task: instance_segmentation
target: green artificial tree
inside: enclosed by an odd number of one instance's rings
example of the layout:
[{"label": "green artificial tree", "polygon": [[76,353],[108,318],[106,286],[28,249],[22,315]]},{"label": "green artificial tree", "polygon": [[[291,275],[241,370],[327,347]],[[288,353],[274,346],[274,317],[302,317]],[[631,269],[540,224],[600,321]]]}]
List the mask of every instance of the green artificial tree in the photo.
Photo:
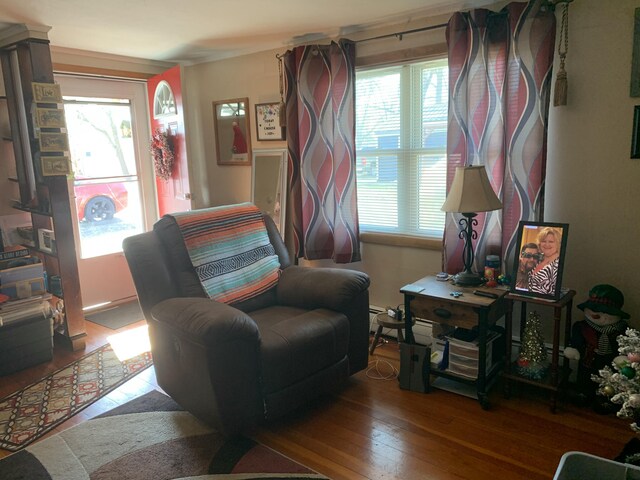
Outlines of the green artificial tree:
[{"label": "green artificial tree", "polygon": [[541,324],[540,317],[536,311],[531,311],[525,323],[520,352],[517,361],[517,371],[519,375],[538,380],[542,379],[546,373],[548,367],[547,360],[547,353],[541,329]]}]

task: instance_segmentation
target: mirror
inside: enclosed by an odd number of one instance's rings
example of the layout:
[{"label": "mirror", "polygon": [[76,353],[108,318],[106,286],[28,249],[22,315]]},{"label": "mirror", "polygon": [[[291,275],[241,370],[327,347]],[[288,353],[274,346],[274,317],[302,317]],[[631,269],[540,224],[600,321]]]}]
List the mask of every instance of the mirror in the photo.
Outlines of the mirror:
[{"label": "mirror", "polygon": [[217,159],[218,165],[251,165],[251,155],[248,102],[247,97],[213,102],[214,125]]},{"label": "mirror", "polygon": [[253,154],[252,187],[252,202],[262,211],[269,215],[274,221],[284,239],[287,180],[287,149],[269,150],[255,150]]}]

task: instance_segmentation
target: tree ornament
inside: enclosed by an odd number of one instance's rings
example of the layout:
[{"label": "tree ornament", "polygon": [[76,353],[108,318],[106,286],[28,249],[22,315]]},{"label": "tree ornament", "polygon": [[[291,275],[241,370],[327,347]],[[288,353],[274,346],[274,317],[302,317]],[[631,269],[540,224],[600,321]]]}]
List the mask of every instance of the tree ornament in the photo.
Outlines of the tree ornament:
[{"label": "tree ornament", "polygon": [[638,352],[632,352],[627,355],[629,362],[640,362],[640,353]]},{"label": "tree ornament", "polygon": [[603,388],[603,393],[608,397],[614,396],[615,390],[612,386],[608,385],[604,387]]},{"label": "tree ornament", "polygon": [[634,369],[630,366],[625,366],[621,368],[620,369],[620,373],[629,379],[633,379],[636,375],[635,369]]},{"label": "tree ornament", "polygon": [[155,129],[153,133],[150,146],[150,150],[153,157],[154,164],[154,168],[156,176],[166,181],[166,180],[171,179],[174,161],[174,155],[169,136],[167,132],[164,132],[159,129]]},{"label": "tree ornament", "polygon": [[613,363],[616,367],[621,368],[628,365],[630,360],[629,360],[627,356],[621,355],[614,358]]}]

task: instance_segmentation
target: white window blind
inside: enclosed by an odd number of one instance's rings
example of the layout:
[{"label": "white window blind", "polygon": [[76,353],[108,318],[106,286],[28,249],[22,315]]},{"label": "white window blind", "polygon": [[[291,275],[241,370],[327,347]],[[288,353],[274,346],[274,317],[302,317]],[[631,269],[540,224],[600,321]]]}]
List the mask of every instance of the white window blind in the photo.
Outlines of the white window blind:
[{"label": "white window blind", "polygon": [[356,164],[359,220],[361,231],[441,238],[444,226],[445,214],[439,210],[445,200],[448,76],[447,59],[428,61],[356,72]]}]

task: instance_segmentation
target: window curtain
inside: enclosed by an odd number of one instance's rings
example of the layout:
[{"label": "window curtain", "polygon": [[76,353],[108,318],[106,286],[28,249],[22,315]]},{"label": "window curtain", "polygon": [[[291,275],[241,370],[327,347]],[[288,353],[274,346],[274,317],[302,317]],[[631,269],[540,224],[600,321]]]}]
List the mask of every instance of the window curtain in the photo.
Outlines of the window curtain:
[{"label": "window curtain", "polygon": [[356,192],[355,141],[355,44],[347,39],[328,45],[299,46],[283,55],[286,97],[287,140],[289,167],[290,206],[296,257],[310,259],[333,259],[337,264],[360,261],[360,250]]},{"label": "window curtain", "polygon": [[[526,3],[514,2],[497,12],[481,9],[453,14],[446,29],[449,66],[449,101],[447,155],[447,193],[450,188],[457,167],[484,164],[493,188],[503,203],[503,210],[478,214],[477,219],[474,270],[482,272],[487,253],[500,255],[504,272],[511,273],[519,220],[542,221],[543,217],[546,158],[547,124],[556,27],[554,13],[547,8],[545,0],[537,0]],[[445,272],[456,273],[463,270],[463,242],[458,236],[460,214],[447,214],[444,234],[443,265]]]}]

